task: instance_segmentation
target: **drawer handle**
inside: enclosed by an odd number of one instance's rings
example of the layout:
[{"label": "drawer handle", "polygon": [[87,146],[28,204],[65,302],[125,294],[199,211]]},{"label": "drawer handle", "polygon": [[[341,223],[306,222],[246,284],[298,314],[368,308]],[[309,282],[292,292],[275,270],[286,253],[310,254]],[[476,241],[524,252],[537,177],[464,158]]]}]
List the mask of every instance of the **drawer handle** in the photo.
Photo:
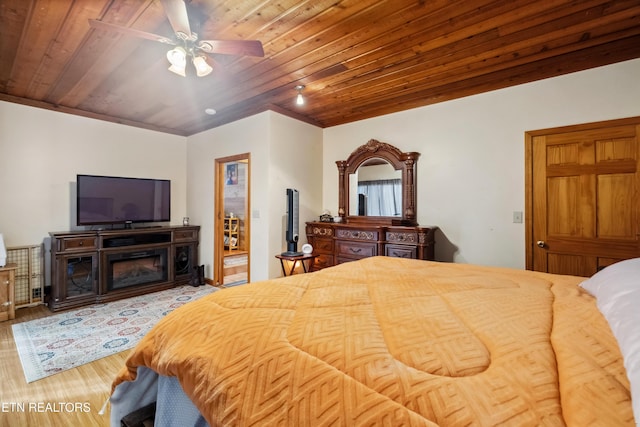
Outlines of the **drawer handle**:
[{"label": "drawer handle", "polygon": [[8,302],[4,302],[3,305],[3,306],[7,307],[12,305],[12,302],[10,301],[6,301]]},{"label": "drawer handle", "polygon": [[355,248],[350,248],[350,251],[355,254],[357,254],[361,253],[361,248],[353,249]]},{"label": "drawer handle", "polygon": [[7,280],[3,283],[6,285],[9,285],[10,284],[9,280]]},{"label": "drawer handle", "polygon": [[395,257],[406,258],[410,258],[409,254],[402,252],[394,252],[391,254]]}]

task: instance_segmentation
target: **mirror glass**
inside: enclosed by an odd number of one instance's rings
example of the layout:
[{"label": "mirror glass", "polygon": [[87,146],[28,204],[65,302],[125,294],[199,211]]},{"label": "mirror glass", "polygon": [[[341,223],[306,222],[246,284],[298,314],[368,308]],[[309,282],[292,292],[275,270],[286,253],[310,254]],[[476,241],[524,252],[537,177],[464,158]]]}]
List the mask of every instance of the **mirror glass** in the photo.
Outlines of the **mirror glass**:
[{"label": "mirror glass", "polygon": [[349,175],[349,204],[348,215],[355,216],[370,216],[401,217],[403,208],[402,199],[402,171],[394,169],[392,165],[383,158],[372,158],[365,161],[355,172]]}]

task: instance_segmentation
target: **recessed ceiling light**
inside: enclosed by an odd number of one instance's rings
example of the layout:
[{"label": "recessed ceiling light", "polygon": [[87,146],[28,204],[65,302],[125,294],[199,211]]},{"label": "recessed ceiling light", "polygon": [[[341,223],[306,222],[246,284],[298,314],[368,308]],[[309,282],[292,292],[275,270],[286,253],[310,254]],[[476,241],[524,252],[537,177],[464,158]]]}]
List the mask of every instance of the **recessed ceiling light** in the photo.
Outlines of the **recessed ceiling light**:
[{"label": "recessed ceiling light", "polygon": [[305,102],[304,97],[303,98],[301,91],[306,88],[305,87],[304,85],[296,85],[294,89],[298,92],[296,98],[296,105],[300,106],[304,105]]},{"label": "recessed ceiling light", "polygon": [[205,111],[206,114],[210,115],[214,115],[216,114],[216,110],[212,108],[206,108]]}]

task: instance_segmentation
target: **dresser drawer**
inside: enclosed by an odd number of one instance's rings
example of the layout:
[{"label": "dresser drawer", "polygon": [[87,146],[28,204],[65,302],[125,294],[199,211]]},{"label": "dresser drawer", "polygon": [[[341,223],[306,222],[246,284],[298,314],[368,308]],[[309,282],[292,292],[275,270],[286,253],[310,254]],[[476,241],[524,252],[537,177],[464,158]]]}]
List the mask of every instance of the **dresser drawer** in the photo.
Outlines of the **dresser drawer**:
[{"label": "dresser drawer", "polygon": [[174,233],[174,242],[188,241],[197,240],[198,235],[198,231],[196,230],[187,229],[185,230],[175,230]]},{"label": "dresser drawer", "polygon": [[58,240],[58,252],[88,250],[93,250],[97,249],[97,236],[78,236],[74,237],[66,237]]},{"label": "dresser drawer", "polygon": [[390,243],[397,243],[416,244],[419,242],[418,233],[415,231],[400,231],[392,229],[386,232],[386,241]]},{"label": "dresser drawer", "polygon": [[359,229],[347,228],[342,229],[336,229],[336,239],[344,239],[366,241],[372,241],[374,242],[378,240],[379,232],[376,230]]},{"label": "dresser drawer", "polygon": [[336,241],[336,253],[338,257],[345,256],[353,258],[360,258],[369,257],[377,255],[377,244],[372,242],[371,243],[367,242],[343,241]]},{"label": "dresser drawer", "polygon": [[385,255],[391,257],[407,258],[416,259],[417,257],[417,247],[413,246],[399,245],[393,245],[387,244],[385,247]]},{"label": "dresser drawer", "polygon": [[332,238],[334,233],[333,234],[333,229],[331,226],[315,224],[308,224],[306,227],[306,234],[309,236],[313,236],[317,238]]},{"label": "dresser drawer", "polygon": [[333,253],[334,243],[332,239],[322,239],[317,238],[313,239],[313,245],[314,251],[316,251],[319,253]]},{"label": "dresser drawer", "polygon": [[314,271],[328,267],[330,267],[334,265],[334,259],[333,254],[319,254],[316,258],[311,270]]}]

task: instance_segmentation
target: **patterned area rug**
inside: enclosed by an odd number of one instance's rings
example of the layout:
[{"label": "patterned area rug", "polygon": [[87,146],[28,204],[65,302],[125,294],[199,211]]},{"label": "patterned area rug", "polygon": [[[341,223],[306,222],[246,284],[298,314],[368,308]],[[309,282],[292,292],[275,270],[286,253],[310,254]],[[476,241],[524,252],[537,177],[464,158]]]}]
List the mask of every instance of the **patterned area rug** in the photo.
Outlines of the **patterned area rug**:
[{"label": "patterned area rug", "polygon": [[184,286],[131,298],[102,304],[97,304],[31,321],[12,325],[14,337],[27,383],[79,366],[133,347],[161,318],[176,308],[218,290],[211,285],[196,287]]}]

